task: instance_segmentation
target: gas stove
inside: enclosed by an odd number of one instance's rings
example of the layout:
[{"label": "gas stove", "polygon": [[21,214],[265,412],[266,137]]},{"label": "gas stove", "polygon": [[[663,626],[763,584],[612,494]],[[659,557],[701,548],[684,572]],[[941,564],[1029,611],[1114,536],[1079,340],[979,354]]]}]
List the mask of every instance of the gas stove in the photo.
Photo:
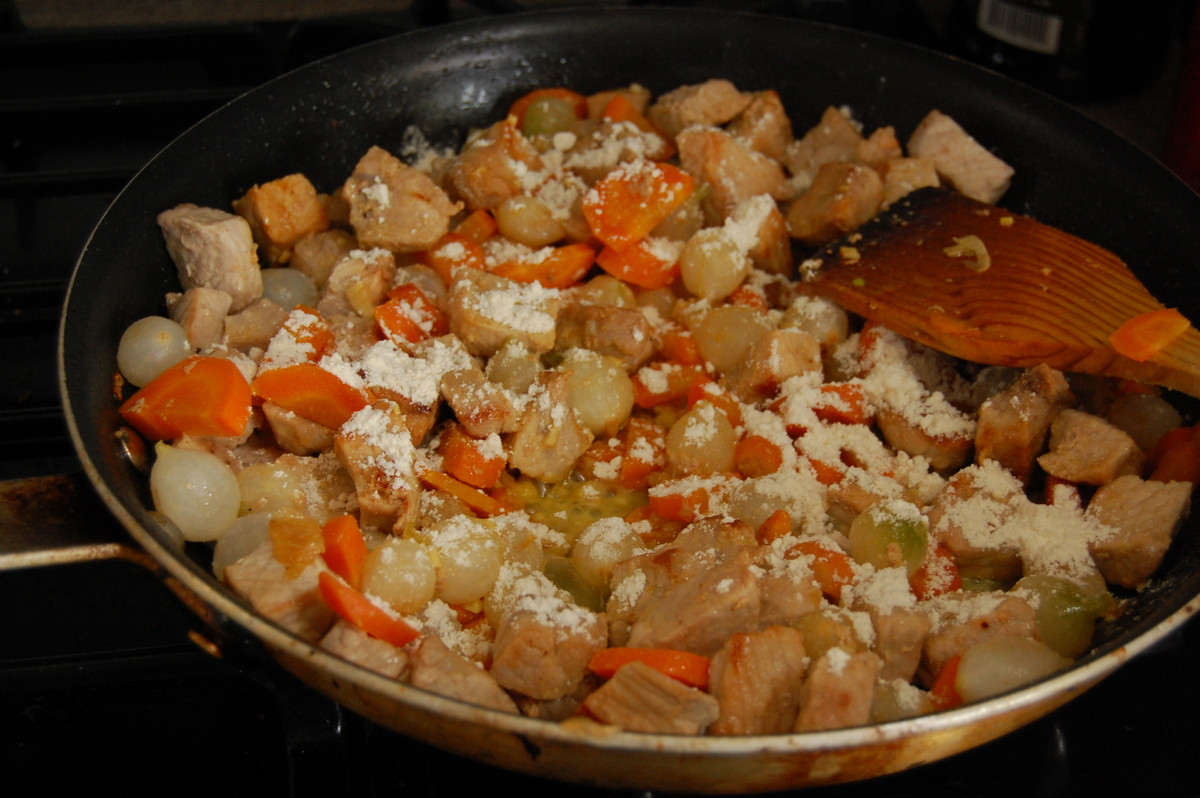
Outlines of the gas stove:
[{"label": "gas stove", "polygon": [[[566,785],[509,773],[416,743],[343,709],[266,661],[211,654],[194,615],[150,571],[124,558],[0,572],[0,709],[0,776],[9,795],[74,794],[104,786],[135,794],[196,793],[268,796],[457,796],[485,790],[606,798],[633,797],[631,792]],[[70,3],[0,2],[0,428],[0,480],[20,480],[78,472],[59,404],[54,366],[58,315],[74,261],[107,204],[141,165],[187,126],[252,86],[315,59],[382,36],[479,16],[551,5],[498,0],[351,4],[279,4],[231,3],[221,21],[188,13],[186,4],[160,3],[156,14],[105,22],[62,12]],[[1200,771],[1190,765],[1200,711],[1200,631],[1192,623],[1062,709],[991,744],[932,765],[874,781],[805,791],[816,798],[863,796],[1005,796],[1200,795]],[[935,3],[786,2],[730,3],[729,7],[859,27],[932,47],[945,45]],[[1153,152],[1161,145],[1168,116],[1173,61],[1168,60],[1161,75],[1135,95],[1083,108]],[[89,517],[106,539],[123,535],[99,505]]]}]

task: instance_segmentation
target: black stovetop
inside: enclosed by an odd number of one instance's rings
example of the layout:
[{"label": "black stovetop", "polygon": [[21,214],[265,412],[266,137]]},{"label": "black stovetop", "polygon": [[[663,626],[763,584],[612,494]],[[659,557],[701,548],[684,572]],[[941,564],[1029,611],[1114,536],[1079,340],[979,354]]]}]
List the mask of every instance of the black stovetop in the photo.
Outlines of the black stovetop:
[{"label": "black stovetop", "polygon": [[[269,664],[215,659],[191,640],[197,621],[151,573],[123,560],[0,572],[0,791],[10,795],[78,794],[106,787],[128,793],[281,796],[458,796],[489,790],[602,798],[634,793],[556,784],[501,771],[417,744],[342,709]],[[63,426],[54,370],[57,316],[74,260],[103,209],[134,171],[187,125],[242,91],[295,66],[354,44],[412,28],[522,7],[517,2],[415,2],[394,13],[180,27],[145,25],[119,29],[32,29],[24,27],[14,5],[0,0],[0,418],[0,480],[69,472],[78,468]],[[1063,709],[985,747],[893,777],[804,792],[816,798],[867,796],[1006,796],[1200,795],[1200,769],[1192,767],[1192,741],[1200,727],[1200,631],[1193,624],[1178,632]],[[730,6],[865,27],[935,47],[938,26],[917,8],[946,3],[800,1],[735,3]],[[1098,106],[1104,121],[1123,120],[1118,105]],[[1136,124],[1145,126],[1145,112],[1135,99]]]}]

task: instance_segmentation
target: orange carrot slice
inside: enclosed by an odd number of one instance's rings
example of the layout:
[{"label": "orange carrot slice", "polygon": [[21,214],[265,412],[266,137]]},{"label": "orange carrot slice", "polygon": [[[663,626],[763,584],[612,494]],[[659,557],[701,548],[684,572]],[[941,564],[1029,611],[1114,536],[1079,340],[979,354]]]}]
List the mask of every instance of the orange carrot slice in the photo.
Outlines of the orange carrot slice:
[{"label": "orange carrot slice", "polygon": [[353,515],[345,514],[330,519],[322,526],[322,535],[324,543],[323,559],[332,571],[357,590],[361,588],[363,568],[368,552],[365,541],[357,520]]},{"label": "orange carrot slice", "polygon": [[1136,361],[1143,362],[1152,358],[1187,330],[1191,325],[1190,321],[1174,308],[1163,308],[1138,315],[1128,320],[1109,336],[1109,341],[1119,354]]},{"label": "orange carrot slice", "polygon": [[250,417],[252,402],[250,387],[239,369],[232,361],[222,358],[199,356],[191,356],[165,370],[131,396],[118,410],[123,418],[150,440],[173,439],[185,434],[199,436],[233,436],[242,434]]},{"label": "orange carrot slice", "polygon": [[293,412],[304,418],[333,429],[338,429],[356,412],[369,404],[370,398],[366,392],[351,386],[332,373],[313,363],[302,363],[261,372],[250,385],[254,396]]},{"label": "orange carrot slice", "polygon": [[705,656],[686,651],[669,649],[626,647],[616,647],[605,649],[595,654],[589,662],[588,668],[602,678],[609,678],[616,673],[619,668],[634,661],[639,661],[672,678],[685,684],[702,690],[707,689],[710,665],[710,660]]},{"label": "orange carrot slice", "polygon": [[626,249],[647,236],[691,195],[695,187],[693,178],[681,169],[671,165],[645,161],[637,165],[618,168],[600,180],[585,197],[582,205],[583,213],[592,231],[602,242],[618,251]]},{"label": "orange carrot slice", "polygon": [[398,647],[403,646],[417,638],[420,633],[400,618],[396,617],[347,584],[331,572],[323,571],[318,575],[318,586],[321,597],[334,612],[369,635]]}]

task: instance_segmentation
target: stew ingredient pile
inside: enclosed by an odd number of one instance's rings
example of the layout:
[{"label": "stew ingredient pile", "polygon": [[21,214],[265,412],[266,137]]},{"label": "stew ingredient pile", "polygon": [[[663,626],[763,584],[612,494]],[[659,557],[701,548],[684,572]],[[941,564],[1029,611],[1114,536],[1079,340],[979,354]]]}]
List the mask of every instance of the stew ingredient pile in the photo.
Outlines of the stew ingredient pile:
[{"label": "stew ingredient pile", "polygon": [[988,697],[1058,670],[1089,649],[1095,625],[1120,613],[1120,595],[1151,580],[1187,510],[1200,462],[1200,438],[1156,388],[1035,368],[1022,371],[957,362],[813,296],[795,276],[802,260],[916,188],[942,185],[989,204],[1003,196],[1013,172],[946,115],[933,110],[902,145],[890,126],[864,132],[848,110],[832,108],[798,138],[777,93],[713,80],[654,96],[638,85],[585,97],[563,87],[534,90],[456,152],[437,152],[414,130],[391,151],[375,145],[327,195],[298,172],[252,187],[227,210],[182,204],[157,218],[184,289],[167,297],[168,316],[137,321],[121,340],[118,366],[129,389],[120,413],[157,447],[150,483],[156,505],[189,541],[212,542],[214,572],[265,616],[332,653],[418,687],[510,713],[647,732],[730,735],[822,730],[905,718]]}]

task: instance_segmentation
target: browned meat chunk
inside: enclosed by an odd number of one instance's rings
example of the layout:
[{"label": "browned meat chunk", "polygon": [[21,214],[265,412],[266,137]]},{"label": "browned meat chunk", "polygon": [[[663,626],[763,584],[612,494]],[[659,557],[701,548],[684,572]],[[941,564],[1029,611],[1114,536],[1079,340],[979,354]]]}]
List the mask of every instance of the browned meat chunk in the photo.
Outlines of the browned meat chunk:
[{"label": "browned meat chunk", "polygon": [[354,250],[361,248],[358,242],[350,232],[338,229],[333,229],[307,235],[295,243],[289,266],[309,276],[318,290],[322,288],[334,266]]},{"label": "browned meat chunk", "polygon": [[517,707],[512,699],[488,672],[450,649],[437,636],[427,635],[421,638],[412,653],[410,682],[413,686],[435,693],[487,708],[517,714]]},{"label": "browned meat chunk", "polygon": [[183,327],[189,343],[194,351],[203,351],[212,346],[222,343],[224,338],[225,319],[232,304],[232,298],[223,291],[197,285],[181,294],[175,294],[168,297],[168,305],[171,318]]},{"label": "browned meat chunk", "polygon": [[199,286],[225,291],[232,299],[231,310],[239,311],[262,296],[261,274],[250,225],[241,217],[222,210],[185,203],[160,213],[157,218],[169,253],[177,268],[180,282],[185,290]]},{"label": "browned meat chunk", "polygon": [[334,621],[334,614],[320,596],[318,584],[319,567],[309,567],[292,580],[287,577],[287,566],[275,559],[272,543],[267,541],[250,554],[225,569],[224,578],[233,590],[248,600],[257,611],[303,639],[314,643],[321,639]]},{"label": "browned meat chunk", "polygon": [[496,630],[491,673],[498,683],[507,689],[535,699],[549,700],[573,694],[587,674],[587,666],[592,656],[606,647],[608,635],[605,615],[592,612],[552,595],[518,596],[501,616]]},{"label": "browned meat chunk", "polygon": [[339,431],[334,441],[334,451],[353,481],[360,511],[360,522],[363,527],[402,534],[417,511],[419,489],[413,465],[415,450],[403,417],[391,402],[381,402],[358,411]]},{"label": "browned meat chunk", "polygon": [[561,303],[558,292],[541,288],[538,284],[522,284],[477,269],[463,269],[457,272],[451,288],[446,308],[451,330],[463,343],[472,355],[488,357],[494,354],[509,340],[519,341],[531,352],[539,354],[553,349],[556,336],[556,321]]},{"label": "browned meat chunk", "polygon": [[732,82],[722,79],[712,79],[703,83],[680,87],[661,95],[647,110],[647,115],[651,122],[669,137],[676,137],[687,128],[698,126],[714,126],[726,123],[745,110],[752,100],[751,95],[740,92]]},{"label": "browned meat chunk", "polygon": [[478,137],[447,165],[443,179],[452,195],[464,201],[468,208],[492,209],[507,199],[524,191],[522,175],[532,172],[541,172],[544,167],[536,150],[515,128],[511,121],[503,121],[494,125]]},{"label": "browned meat chunk", "polygon": [[472,436],[482,438],[491,435],[516,431],[520,416],[508,394],[499,386],[489,381],[479,369],[470,368],[450,371],[443,375],[440,385],[445,399],[464,429]]},{"label": "browned meat chunk", "polygon": [[927,115],[913,132],[906,144],[910,155],[929,159],[933,161],[940,176],[960,193],[986,203],[996,203],[1008,188],[1015,170],[990,152],[961,128],[954,119],[935,109]]},{"label": "browned meat chunk", "polygon": [[884,161],[877,168],[884,182],[884,197],[883,206],[886,207],[919,188],[940,186],[940,181],[933,161],[926,158],[900,157]]},{"label": "browned meat chunk", "polygon": [[757,581],[745,558],[737,558],[668,589],[641,612],[630,628],[628,646],[639,647],[681,649],[704,655],[713,655],[731,634],[756,630],[759,621],[760,601]]},{"label": "browned meat chunk", "polygon": [[809,333],[793,327],[777,330],[772,330],[763,335],[753,344],[746,358],[727,375],[728,381],[735,395],[745,402],[752,402],[774,396],[783,382],[792,377],[820,372],[822,366],[821,349],[818,340]]},{"label": "browned meat chunk", "polygon": [[1053,420],[1060,410],[1074,403],[1074,397],[1063,374],[1043,364],[1026,371],[1007,388],[986,400],[980,407],[975,438],[976,463],[991,458],[1026,483],[1031,476],[1036,458],[1043,450]]},{"label": "browned meat chunk", "polygon": [[1190,507],[1193,484],[1186,482],[1166,483],[1142,480],[1133,474],[1119,477],[1098,489],[1088,506],[1087,516],[1113,529],[1114,533],[1093,543],[1090,547],[1094,560],[1107,581],[1128,588],[1140,587],[1158,567]]},{"label": "browned meat chunk", "polygon": [[819,246],[856,229],[879,211],[884,199],[883,182],[878,173],[870,167],[841,161],[822,164],[813,180],[812,185],[788,206],[786,217],[789,232],[793,237],[810,246]]},{"label": "browned meat chunk", "polygon": [[945,594],[939,607],[944,612],[925,642],[920,677],[928,684],[949,660],[976,644],[993,637],[1004,636],[1036,638],[1035,610],[1026,600],[1017,596],[1004,594],[982,594],[966,597],[962,594]]},{"label": "browned meat chunk", "polygon": [[1103,418],[1079,410],[1065,409],[1054,418],[1050,428],[1049,452],[1037,458],[1037,462],[1048,473],[1065,481],[1094,485],[1102,485],[1122,475],[1139,473],[1144,461],[1144,454],[1129,435]]},{"label": "browned meat chunk", "polygon": [[584,700],[583,707],[588,713],[601,722],[634,732],[701,735],[720,714],[716,699],[704,692],[683,684],[636,660],[620,668],[613,677]]},{"label": "browned meat chunk", "polygon": [[749,561],[757,545],[752,528],[741,522],[727,523],[724,519],[710,518],[690,524],[678,534],[672,542],[650,552],[616,563],[610,581],[612,592],[606,608],[610,626],[610,641],[612,645],[627,645],[631,625],[641,614],[675,587],[691,579],[699,577],[720,565],[731,562],[741,565]]},{"label": "browned meat chunk", "polygon": [[783,626],[771,626],[759,632],[733,635],[713,658],[710,671],[710,692],[718,701],[721,715],[708,731],[713,734],[726,735],[771,734],[791,732],[799,710],[800,690],[808,664],[802,634],[794,628]]},{"label": "browned meat chunk", "polygon": [[266,401],[262,406],[263,413],[279,446],[286,452],[299,455],[308,455],[317,453],[331,447],[335,437],[335,431],[318,423],[297,415],[293,412]]},{"label": "browned meat chunk", "polygon": [[462,208],[451,201],[444,192],[427,174],[406,164],[382,148],[373,145],[356,165],[353,173],[342,186],[341,194],[349,205],[351,224],[361,245],[366,248],[382,248],[397,252],[409,252],[427,249],[437,242],[448,230],[450,218]]},{"label": "browned meat chunk", "polygon": [[506,443],[509,465],[523,474],[548,483],[562,482],[569,476],[577,460],[587,449],[593,439],[592,433],[582,426],[568,402],[569,376],[566,372],[542,372],[536,379],[522,418]]},{"label": "browned meat chunk", "polygon": [[409,669],[409,659],[405,650],[396,647],[384,641],[371,637],[354,625],[339,619],[320,642],[320,648],[387,677],[397,679],[406,677]]},{"label": "browned meat chunk", "polygon": [[265,349],[286,320],[289,312],[265,297],[255,301],[240,311],[226,317],[224,325],[224,343],[228,348],[247,353],[254,349]]},{"label": "browned meat chunk", "polygon": [[778,92],[771,90],[752,93],[750,103],[739,115],[730,122],[727,129],[735,136],[748,142],[753,149],[777,161],[781,161],[794,138],[792,125]]},{"label": "browned meat chunk", "polygon": [[657,335],[640,309],[588,304],[570,304],[559,313],[555,347],[563,351],[574,348],[582,348],[619,359],[627,372],[633,372],[647,361],[657,349]]},{"label": "browned meat chunk", "polygon": [[724,130],[711,128],[693,128],[683,132],[677,138],[681,166],[699,182],[708,186],[710,190],[703,200],[706,218],[710,224],[718,224],[724,221],[740,203],[761,195],[767,195],[776,200],[788,199],[792,194],[782,167],[777,161],[751,149]]},{"label": "browned meat chunk", "polygon": [[935,500],[928,514],[931,532],[941,544],[951,551],[962,576],[970,578],[1009,580],[1017,578],[1023,573],[1018,542],[995,534],[1016,512],[1017,503],[1024,499],[1022,485],[1014,476],[1002,470],[995,461],[986,461],[983,465],[969,467],[954,475]]},{"label": "browned meat chunk", "polygon": [[852,162],[856,160],[864,139],[858,126],[839,108],[827,107],[819,122],[788,148],[784,161],[790,172],[802,181],[805,186],[812,181],[823,164],[838,161]]},{"label": "browned meat chunk", "polygon": [[918,610],[904,607],[896,607],[886,611],[868,605],[866,609],[872,620],[875,631],[874,651],[881,659],[880,679],[900,678],[907,682],[912,680],[919,666],[924,643],[932,627],[930,618]]},{"label": "browned meat chunk", "polygon": [[849,653],[836,647],[828,650],[812,665],[801,690],[799,711],[794,730],[800,732],[822,731],[869,724],[874,691],[881,666],[879,658],[871,652]]},{"label": "browned meat chunk", "polygon": [[303,236],[322,231],[329,227],[329,218],[325,204],[321,201],[315,188],[305,175],[296,173],[251,188],[239,199],[232,203],[235,211],[249,223],[260,253],[271,266],[288,264],[294,246]]},{"label": "browned meat chunk", "polygon": [[391,288],[396,269],[395,257],[389,250],[379,248],[368,250],[354,250],[333,267],[321,290],[316,308],[323,316],[330,317],[355,314],[365,319],[373,319],[374,308],[386,299],[387,291]]}]

